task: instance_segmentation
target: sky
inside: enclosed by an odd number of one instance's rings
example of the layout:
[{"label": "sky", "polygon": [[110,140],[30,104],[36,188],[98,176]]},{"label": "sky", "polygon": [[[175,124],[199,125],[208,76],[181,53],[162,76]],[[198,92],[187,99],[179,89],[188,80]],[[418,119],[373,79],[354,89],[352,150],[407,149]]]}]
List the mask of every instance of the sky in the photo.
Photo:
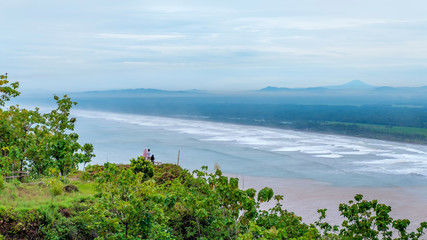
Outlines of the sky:
[{"label": "sky", "polygon": [[100,0],[25,0],[0,0],[0,73],[9,73],[9,81],[20,81],[22,91],[48,91],[55,92],[139,88],[153,88],[171,90],[199,89],[204,90],[246,90],[259,89],[267,86],[286,87],[301,87],[338,85],[357,79],[376,86],[427,86],[427,0],[359,0],[355,1],[331,0],[268,0],[261,1],[243,0],[188,1]]}]

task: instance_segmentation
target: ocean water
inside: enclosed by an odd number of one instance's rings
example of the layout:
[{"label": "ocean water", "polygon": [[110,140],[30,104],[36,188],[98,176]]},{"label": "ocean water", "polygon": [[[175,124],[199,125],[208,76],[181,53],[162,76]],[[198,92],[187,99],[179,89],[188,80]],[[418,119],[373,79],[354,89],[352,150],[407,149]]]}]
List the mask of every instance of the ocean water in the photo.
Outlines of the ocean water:
[{"label": "ocean water", "polygon": [[201,166],[207,166],[212,170],[215,163],[219,164],[223,172],[250,176],[305,179],[315,180],[337,186],[356,186],[379,187],[404,186],[427,186],[427,146],[350,137],[303,132],[263,127],[241,125],[195,120],[104,112],[74,110],[72,114],[77,117],[76,129],[82,143],[88,142],[94,144],[96,156],[93,160],[92,164],[102,164],[106,162],[129,163],[130,159],[141,155],[145,148],[150,148],[157,160],[166,163],[176,163],[180,150],[180,165],[191,170],[200,169]]}]

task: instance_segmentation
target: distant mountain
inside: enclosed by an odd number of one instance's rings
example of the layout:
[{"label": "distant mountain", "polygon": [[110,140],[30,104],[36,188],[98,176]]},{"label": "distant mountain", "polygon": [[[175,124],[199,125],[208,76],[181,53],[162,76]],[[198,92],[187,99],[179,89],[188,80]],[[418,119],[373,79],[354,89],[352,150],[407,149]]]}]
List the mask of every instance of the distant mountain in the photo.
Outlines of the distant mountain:
[{"label": "distant mountain", "polygon": [[261,95],[274,95],[279,96],[283,95],[297,97],[297,96],[304,97],[320,97],[344,96],[351,97],[379,96],[396,97],[404,97],[408,99],[417,96],[427,95],[427,86],[419,87],[391,87],[385,86],[379,87],[370,85],[358,80],[354,80],[342,85],[318,87],[298,88],[276,87],[270,86],[254,91],[244,92],[211,92],[195,89],[179,91],[173,91],[147,88],[127,89],[122,89],[98,91],[77,92],[69,94],[70,96],[80,98],[134,98],[157,97],[206,97],[223,96],[227,95],[232,96],[249,96],[255,93],[261,93]]},{"label": "distant mountain", "polygon": [[117,89],[111,90],[95,91],[77,92],[70,94],[78,97],[104,97],[108,96],[115,97],[134,97],[155,96],[172,96],[185,95],[183,96],[190,95],[196,95],[204,92],[196,89],[185,91],[173,91],[156,89],[144,88],[138,88],[136,89]]},{"label": "distant mountain", "polygon": [[293,90],[290,88],[280,87],[276,87],[269,86],[267,87],[259,90],[257,91],[267,92],[271,92],[284,91]]},{"label": "distant mountain", "polygon": [[365,82],[358,80],[353,80],[349,82],[342,85],[334,86],[330,86],[325,88],[338,89],[371,89],[376,87],[371,85],[365,83]]},{"label": "distant mountain", "polygon": [[295,88],[277,87],[273,87],[269,86],[269,87],[264,88],[257,91],[264,92],[283,92],[287,91],[290,92],[315,92],[327,90],[329,89],[325,87],[318,87],[300,88]]},{"label": "distant mountain", "polygon": [[136,89],[119,89],[109,90],[95,91],[91,91],[81,92],[84,93],[122,93],[164,93],[169,92],[171,91],[155,89],[143,88],[138,88]]},{"label": "distant mountain", "polygon": [[274,92],[293,91],[311,91],[309,92],[316,91],[323,91],[331,89],[349,90],[350,89],[360,90],[367,89],[371,89],[376,88],[359,80],[354,80],[342,85],[332,86],[316,87],[300,88],[296,88],[276,87],[269,86],[267,87],[259,90],[257,91],[264,92]]}]

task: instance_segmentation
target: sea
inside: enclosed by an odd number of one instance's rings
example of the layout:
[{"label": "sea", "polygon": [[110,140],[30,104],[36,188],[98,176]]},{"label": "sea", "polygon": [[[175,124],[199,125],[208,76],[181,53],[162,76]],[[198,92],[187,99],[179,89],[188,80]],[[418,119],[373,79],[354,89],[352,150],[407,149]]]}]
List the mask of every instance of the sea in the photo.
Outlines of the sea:
[{"label": "sea", "polygon": [[[218,165],[223,173],[259,177],[312,180],[339,187],[427,187],[427,146],[421,145],[344,136],[304,132],[250,125],[241,125],[209,121],[202,116],[191,119],[83,110],[76,109],[72,113],[77,119],[75,131],[79,134],[79,142],[84,143],[93,143],[96,155],[91,164],[103,164],[107,162],[129,164],[131,159],[142,155],[144,149],[150,149],[157,161],[164,163],[175,163],[191,171],[208,165],[209,171],[214,171],[214,166]],[[423,194],[427,199],[427,190]]]}]

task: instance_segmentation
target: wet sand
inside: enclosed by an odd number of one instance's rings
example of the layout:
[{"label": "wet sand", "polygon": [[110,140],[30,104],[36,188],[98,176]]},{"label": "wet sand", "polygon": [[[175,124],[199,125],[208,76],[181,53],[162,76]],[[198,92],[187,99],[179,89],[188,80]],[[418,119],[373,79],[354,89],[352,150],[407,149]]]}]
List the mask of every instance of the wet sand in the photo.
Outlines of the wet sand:
[{"label": "wet sand", "polygon": [[[311,180],[261,177],[246,176],[231,174],[224,174],[226,175],[240,178],[239,187],[243,189],[253,188],[259,190],[265,187],[271,187],[275,194],[284,195],[284,199],[281,203],[287,211],[291,211],[302,218],[305,223],[312,223],[318,219],[319,215],[316,209],[328,209],[326,221],[332,224],[336,224],[341,225],[343,220],[338,209],[340,203],[348,203],[349,200],[353,200],[356,194],[362,194],[366,200],[370,200],[377,199],[379,203],[383,203],[392,207],[391,216],[395,219],[400,219],[405,218],[411,220],[410,230],[413,231],[418,227],[420,222],[427,221],[427,186],[415,187],[337,187],[324,183]],[[275,201],[273,200],[268,203],[263,203],[260,208],[268,209],[275,205]]]}]

